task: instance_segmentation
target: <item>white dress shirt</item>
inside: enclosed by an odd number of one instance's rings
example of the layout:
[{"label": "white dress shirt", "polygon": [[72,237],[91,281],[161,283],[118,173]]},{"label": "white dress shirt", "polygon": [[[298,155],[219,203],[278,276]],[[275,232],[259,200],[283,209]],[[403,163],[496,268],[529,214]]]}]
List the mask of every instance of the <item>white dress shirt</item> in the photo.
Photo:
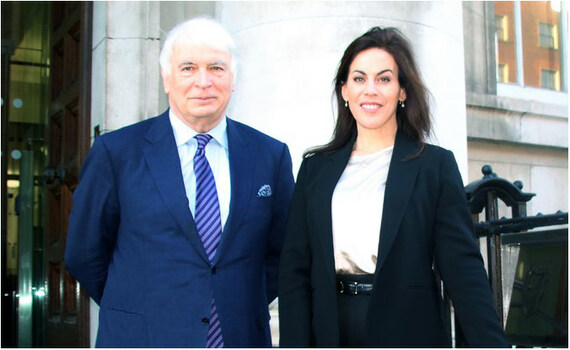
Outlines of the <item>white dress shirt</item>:
[{"label": "white dress shirt", "polygon": [[335,269],[338,274],[374,274],[376,266],[380,236],[384,197],[387,176],[393,150],[393,146],[378,152],[367,155],[351,157],[334,190],[331,205]]},{"label": "white dress shirt", "polygon": [[[213,129],[207,133],[213,137],[206,146],[205,150],[206,156],[212,170],[214,177],[218,196],[222,226],[224,229],[229,213],[229,209],[231,198],[231,186],[227,130],[227,121],[225,116],[220,123]],[[197,149],[197,140],[193,137],[199,133],[181,121],[170,108],[169,117],[172,126],[180,160],[186,193],[189,203],[189,207],[194,217],[196,202],[196,180],[193,165],[193,159]]]}]

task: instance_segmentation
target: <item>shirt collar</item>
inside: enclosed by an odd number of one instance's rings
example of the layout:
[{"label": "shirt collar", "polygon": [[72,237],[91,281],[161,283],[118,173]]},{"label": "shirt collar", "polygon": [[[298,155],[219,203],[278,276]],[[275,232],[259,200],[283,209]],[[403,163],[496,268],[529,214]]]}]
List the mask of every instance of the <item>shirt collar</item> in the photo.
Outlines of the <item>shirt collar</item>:
[{"label": "shirt collar", "polygon": [[[184,123],[181,119],[176,116],[174,112],[170,108],[169,112],[169,116],[170,122],[172,126],[177,147],[179,147],[185,144],[195,136],[199,133],[193,129],[189,126]],[[227,120],[225,115],[218,125],[208,132],[209,136],[210,134],[214,140],[226,150],[228,150],[227,127]]]}]

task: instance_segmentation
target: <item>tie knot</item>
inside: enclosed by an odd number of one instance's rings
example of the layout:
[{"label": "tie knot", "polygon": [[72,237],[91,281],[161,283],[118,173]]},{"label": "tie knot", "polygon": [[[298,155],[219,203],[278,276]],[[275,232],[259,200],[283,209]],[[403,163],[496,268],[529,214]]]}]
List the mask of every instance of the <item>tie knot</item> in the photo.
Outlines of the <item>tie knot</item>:
[{"label": "tie knot", "polygon": [[194,137],[197,139],[198,144],[198,148],[199,150],[201,149],[203,150],[207,144],[212,138],[212,136],[208,134],[198,134]]}]

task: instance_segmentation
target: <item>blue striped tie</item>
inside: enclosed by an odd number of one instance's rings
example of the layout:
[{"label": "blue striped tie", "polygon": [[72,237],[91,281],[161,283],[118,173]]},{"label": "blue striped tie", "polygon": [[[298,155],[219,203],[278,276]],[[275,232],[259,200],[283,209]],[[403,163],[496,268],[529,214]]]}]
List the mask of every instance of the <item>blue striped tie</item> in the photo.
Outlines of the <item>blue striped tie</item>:
[{"label": "blue striped tie", "polygon": [[[221,237],[221,218],[219,205],[215,181],[213,174],[205,154],[205,147],[213,137],[207,134],[199,134],[195,136],[198,143],[198,147],[194,159],[194,170],[196,178],[196,198],[195,221],[197,229],[209,259],[212,263]],[[224,345],[222,337],[221,326],[214,299],[212,299],[211,312],[210,316],[206,347],[211,348],[223,347]]]}]

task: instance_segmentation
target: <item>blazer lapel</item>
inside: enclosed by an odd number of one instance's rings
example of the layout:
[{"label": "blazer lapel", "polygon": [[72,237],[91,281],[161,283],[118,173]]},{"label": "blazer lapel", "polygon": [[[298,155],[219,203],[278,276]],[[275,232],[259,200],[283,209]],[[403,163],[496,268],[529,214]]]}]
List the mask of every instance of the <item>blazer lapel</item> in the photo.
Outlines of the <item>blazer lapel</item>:
[{"label": "blazer lapel", "polygon": [[207,262],[209,261],[199,236],[191,213],[186,195],[180,163],[180,159],[178,154],[173,132],[169,119],[168,111],[157,118],[145,136],[148,145],[143,150],[147,165],[150,171],[152,177],[166,205],[183,232],[188,234],[193,246],[199,255]]},{"label": "blazer lapel", "polygon": [[376,273],[381,269],[396,237],[402,219],[413,190],[415,181],[418,173],[420,162],[420,157],[409,159],[408,158],[417,151],[417,143],[411,140],[400,131],[398,131],[396,137],[394,148],[387,179],[385,192],[383,213],[381,225],[379,249],[378,254],[378,260],[376,268]]},{"label": "blazer lapel", "polygon": [[324,195],[318,199],[322,203],[317,203],[322,209],[321,213],[322,219],[317,221],[323,224],[319,226],[319,232],[318,236],[321,241],[320,245],[323,250],[323,255],[327,265],[327,270],[331,278],[335,279],[336,274],[334,260],[334,251],[332,231],[332,197],[336,186],[348,162],[351,155],[354,143],[356,139],[356,132],[352,137],[344,148],[339,151],[323,156],[329,158],[329,163],[322,167],[322,172],[323,176],[319,176],[314,193]]},{"label": "blazer lapel", "polygon": [[237,123],[229,118],[227,118],[227,129],[231,184],[231,195],[229,215],[224,228],[218,249],[213,262],[217,262],[229,245],[237,230],[241,223],[254,191],[252,179],[257,151],[240,129]]}]

